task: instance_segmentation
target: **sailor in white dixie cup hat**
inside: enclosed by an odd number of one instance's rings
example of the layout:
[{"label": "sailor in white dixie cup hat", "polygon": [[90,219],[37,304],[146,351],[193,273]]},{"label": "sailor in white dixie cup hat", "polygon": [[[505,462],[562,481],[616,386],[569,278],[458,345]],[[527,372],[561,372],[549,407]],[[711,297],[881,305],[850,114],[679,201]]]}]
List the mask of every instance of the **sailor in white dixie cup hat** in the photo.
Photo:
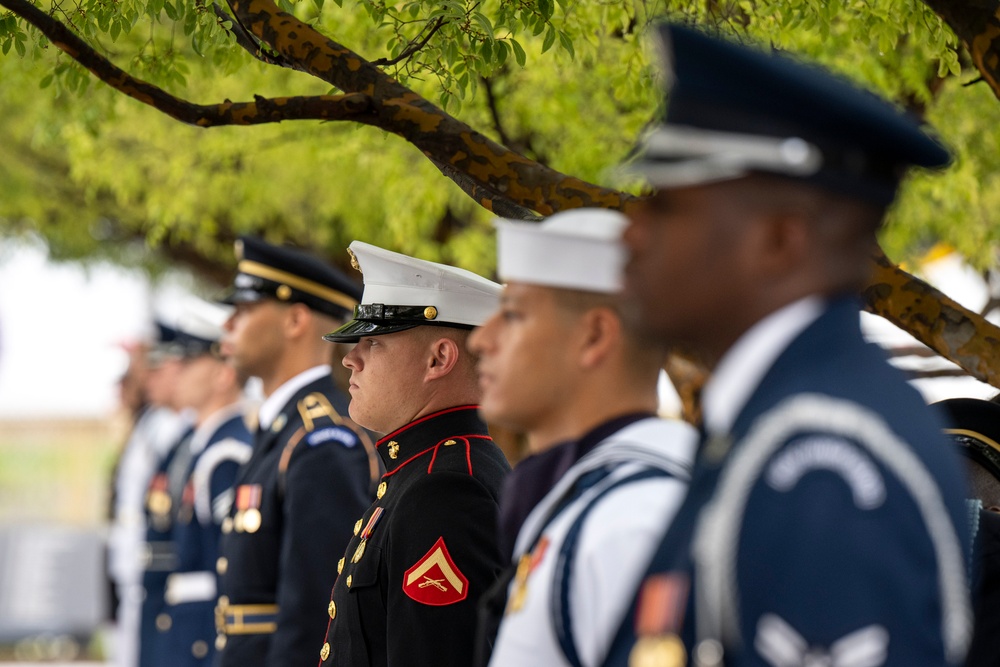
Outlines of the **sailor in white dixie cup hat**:
[{"label": "sailor in white dixie cup hat", "polygon": [[696,434],[691,425],[657,418],[657,380],[665,358],[665,350],[636,337],[623,323],[619,303],[625,253],[619,238],[628,220],[618,212],[600,209],[578,209],[556,214],[539,224],[498,219],[498,272],[506,284],[498,312],[471,335],[470,348],[481,357],[477,369],[483,394],[481,412],[486,420],[526,434],[531,455],[509,477],[501,499],[501,523],[509,559],[508,576],[481,607],[480,665],[486,663],[491,628],[500,625],[489,665],[517,667],[600,664],[654,547],[685,493]]},{"label": "sailor in white dixie cup hat", "polygon": [[468,271],[407,256],[357,241],[349,247],[366,283],[361,304],[355,307],[354,319],[324,338],[331,341],[357,343],[342,361],[351,372],[349,413],[356,422],[383,435],[376,446],[386,470],[378,487],[376,502],[356,521],[353,536],[337,567],[338,578],[333,588],[325,643],[318,647],[321,663],[360,666],[428,665],[466,667],[472,663],[477,601],[495,580],[504,563],[497,542],[498,496],[509,465],[477,412],[480,393],[476,381],[474,356],[466,347],[469,332],[495,310],[502,287]]}]

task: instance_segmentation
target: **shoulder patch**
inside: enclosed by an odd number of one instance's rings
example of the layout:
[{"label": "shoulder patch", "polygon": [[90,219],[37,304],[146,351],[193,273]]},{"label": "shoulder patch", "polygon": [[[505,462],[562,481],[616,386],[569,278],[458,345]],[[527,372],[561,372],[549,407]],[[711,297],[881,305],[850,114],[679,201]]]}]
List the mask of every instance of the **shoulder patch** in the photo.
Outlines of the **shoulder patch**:
[{"label": "shoulder patch", "polygon": [[323,444],[330,441],[335,441],[348,448],[352,448],[358,444],[359,440],[358,435],[350,429],[344,426],[332,426],[310,432],[306,437],[306,443],[310,446],[315,446]]},{"label": "shoulder patch", "polygon": [[451,558],[442,536],[438,539],[430,550],[403,574],[403,589],[407,596],[422,604],[433,606],[444,606],[463,601],[468,596],[468,581]]},{"label": "shoulder patch", "polygon": [[307,432],[313,431],[315,427],[315,421],[324,417],[328,418],[338,425],[343,423],[342,418],[324,394],[318,392],[314,392],[309,394],[298,402],[297,407]]},{"label": "shoulder patch", "polygon": [[882,504],[886,495],[883,479],[877,467],[867,455],[842,438],[827,436],[814,436],[791,443],[778,453],[765,472],[767,484],[779,492],[790,492],[804,475],[812,471],[825,470],[838,475],[850,487],[856,507],[867,510],[876,508]]}]

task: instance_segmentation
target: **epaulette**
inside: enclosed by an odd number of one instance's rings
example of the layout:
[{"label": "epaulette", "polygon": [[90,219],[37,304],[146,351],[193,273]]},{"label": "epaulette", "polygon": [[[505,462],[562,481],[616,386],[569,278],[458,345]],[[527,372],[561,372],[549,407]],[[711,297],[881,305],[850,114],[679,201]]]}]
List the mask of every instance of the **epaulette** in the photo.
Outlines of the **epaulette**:
[{"label": "epaulette", "polygon": [[298,410],[302,418],[304,427],[307,432],[311,432],[315,427],[314,420],[324,417],[331,419],[335,424],[339,425],[343,424],[343,419],[332,405],[327,397],[321,393],[315,392],[309,394],[299,401],[297,405]]}]

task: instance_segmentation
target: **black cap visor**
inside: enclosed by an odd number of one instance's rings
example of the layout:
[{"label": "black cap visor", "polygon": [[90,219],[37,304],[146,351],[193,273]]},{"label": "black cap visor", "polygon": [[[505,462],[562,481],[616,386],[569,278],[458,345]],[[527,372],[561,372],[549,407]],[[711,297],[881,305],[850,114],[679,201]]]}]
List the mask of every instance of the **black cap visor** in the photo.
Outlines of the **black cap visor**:
[{"label": "black cap visor", "polygon": [[228,305],[234,305],[242,303],[251,303],[259,301],[269,297],[270,295],[264,294],[258,291],[251,289],[233,289],[217,300],[220,303]]},{"label": "black cap visor", "polygon": [[334,331],[323,336],[325,341],[337,343],[356,343],[363,337],[380,335],[407,330],[427,323],[421,323],[401,321],[376,321],[353,319]]}]

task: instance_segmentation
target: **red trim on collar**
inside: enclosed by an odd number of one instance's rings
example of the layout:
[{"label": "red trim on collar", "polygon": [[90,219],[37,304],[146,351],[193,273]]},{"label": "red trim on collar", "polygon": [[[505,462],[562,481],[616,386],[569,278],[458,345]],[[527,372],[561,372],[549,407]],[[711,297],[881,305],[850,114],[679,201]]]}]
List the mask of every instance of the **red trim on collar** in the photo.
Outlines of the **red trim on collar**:
[{"label": "red trim on collar", "polygon": [[412,427],[425,421],[441,415],[463,410],[478,410],[479,406],[474,404],[457,406],[441,410],[424,416],[407,424],[400,428],[384,436],[376,442],[376,448],[380,446],[387,441]]}]

